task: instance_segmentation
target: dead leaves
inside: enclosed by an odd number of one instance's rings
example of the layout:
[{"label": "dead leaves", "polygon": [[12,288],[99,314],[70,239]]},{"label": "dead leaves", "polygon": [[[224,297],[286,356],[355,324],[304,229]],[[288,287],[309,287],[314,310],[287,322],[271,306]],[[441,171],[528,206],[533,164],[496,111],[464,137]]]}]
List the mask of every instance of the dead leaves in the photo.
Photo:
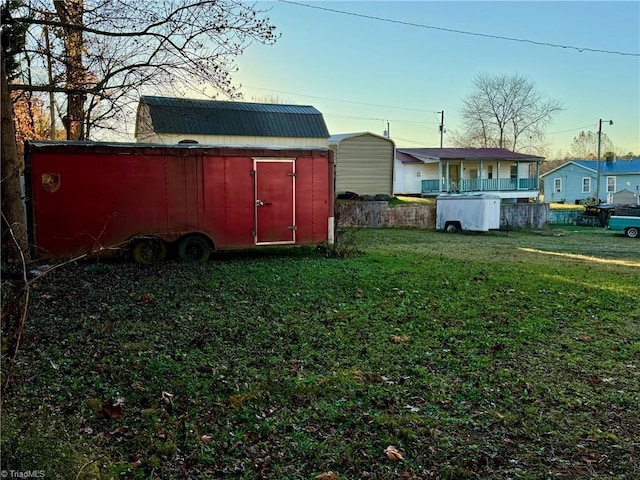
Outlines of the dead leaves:
[{"label": "dead leaves", "polygon": [[324,473],[322,473],[314,477],[314,480],[338,480],[338,474],[335,473],[331,471]]},{"label": "dead leaves", "polygon": [[154,305],[158,302],[157,301],[154,295],[150,293],[145,293],[141,295],[139,303],[143,304],[144,305]]},{"label": "dead leaves", "polygon": [[396,447],[391,445],[387,447],[386,447],[384,451],[384,453],[390,461],[400,461],[404,460],[404,458],[405,454]]},{"label": "dead leaves", "polygon": [[589,375],[587,378],[588,382],[594,385],[598,384],[602,382],[602,378],[599,375],[595,374],[593,375]]},{"label": "dead leaves", "polygon": [[576,341],[587,343],[591,343],[593,340],[591,336],[584,334],[582,334],[575,338]]},{"label": "dead leaves", "polygon": [[122,410],[123,402],[124,401],[119,398],[114,401],[109,400],[104,402],[101,409],[96,412],[96,416],[100,418],[111,419],[118,419],[123,417],[123,408]]},{"label": "dead leaves", "polygon": [[409,336],[405,335],[397,336],[399,335],[392,335],[390,338],[390,342],[394,344],[399,344],[408,342],[412,339]]}]

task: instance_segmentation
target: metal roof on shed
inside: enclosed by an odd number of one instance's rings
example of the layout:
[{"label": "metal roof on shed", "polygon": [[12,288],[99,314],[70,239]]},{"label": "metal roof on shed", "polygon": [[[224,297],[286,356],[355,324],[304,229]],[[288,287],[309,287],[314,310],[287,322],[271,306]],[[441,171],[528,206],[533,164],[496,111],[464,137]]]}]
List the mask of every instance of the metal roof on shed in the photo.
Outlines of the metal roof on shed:
[{"label": "metal roof on shed", "polygon": [[373,133],[369,132],[353,132],[355,133],[334,134],[329,137],[329,145],[338,145],[341,141],[362,136],[369,136],[387,141],[393,144],[394,142],[390,138]]},{"label": "metal roof on shed", "polygon": [[238,135],[247,136],[329,138],[329,133],[322,115],[317,109],[311,106],[255,103],[148,96],[141,96],[139,107],[147,106],[151,120],[151,128],[156,133],[206,135]]}]

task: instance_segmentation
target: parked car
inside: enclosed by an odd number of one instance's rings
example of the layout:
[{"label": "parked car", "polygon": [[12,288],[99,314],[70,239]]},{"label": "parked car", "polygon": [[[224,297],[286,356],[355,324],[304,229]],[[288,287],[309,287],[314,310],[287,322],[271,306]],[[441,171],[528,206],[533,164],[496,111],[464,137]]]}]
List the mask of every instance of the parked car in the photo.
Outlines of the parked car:
[{"label": "parked car", "polygon": [[630,238],[640,238],[640,206],[636,205],[629,205],[622,207],[617,207],[613,215],[609,219],[607,228],[616,231],[624,231],[625,235]]}]

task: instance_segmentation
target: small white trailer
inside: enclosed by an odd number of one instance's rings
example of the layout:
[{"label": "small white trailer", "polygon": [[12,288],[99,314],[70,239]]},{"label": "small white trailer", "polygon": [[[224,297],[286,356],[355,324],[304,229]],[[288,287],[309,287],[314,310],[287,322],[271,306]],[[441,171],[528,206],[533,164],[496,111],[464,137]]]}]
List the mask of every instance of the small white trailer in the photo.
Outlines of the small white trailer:
[{"label": "small white trailer", "polygon": [[500,209],[501,199],[498,195],[486,194],[440,194],[436,200],[436,229],[451,232],[463,230],[468,231],[487,231],[500,228]]}]

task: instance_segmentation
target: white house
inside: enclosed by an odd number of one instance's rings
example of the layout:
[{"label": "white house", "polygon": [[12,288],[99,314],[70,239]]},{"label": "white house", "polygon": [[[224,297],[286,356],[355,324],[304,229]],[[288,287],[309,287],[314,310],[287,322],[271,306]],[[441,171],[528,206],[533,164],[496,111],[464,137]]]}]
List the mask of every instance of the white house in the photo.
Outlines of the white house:
[{"label": "white house", "polygon": [[444,192],[456,192],[491,193],[500,196],[503,202],[528,201],[532,198],[537,198],[539,194],[539,165],[545,158],[494,148],[485,149],[463,148],[396,148],[395,163],[394,194],[436,196]]}]

